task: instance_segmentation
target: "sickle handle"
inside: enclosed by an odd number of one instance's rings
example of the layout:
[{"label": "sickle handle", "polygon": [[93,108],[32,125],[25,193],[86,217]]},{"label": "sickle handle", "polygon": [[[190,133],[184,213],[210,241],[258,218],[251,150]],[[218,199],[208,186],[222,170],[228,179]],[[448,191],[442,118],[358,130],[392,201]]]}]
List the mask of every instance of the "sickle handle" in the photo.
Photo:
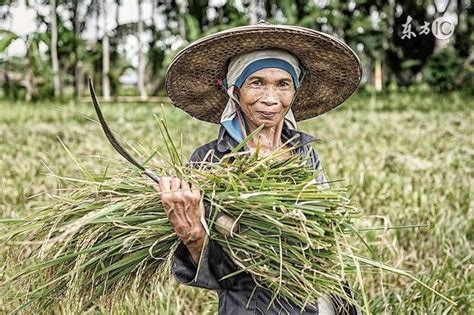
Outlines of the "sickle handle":
[{"label": "sickle handle", "polygon": [[233,236],[233,234],[239,233],[240,227],[239,229],[239,224],[235,222],[235,220],[230,216],[226,214],[222,213],[220,214],[219,214],[216,220],[215,228],[221,235],[228,236]]}]

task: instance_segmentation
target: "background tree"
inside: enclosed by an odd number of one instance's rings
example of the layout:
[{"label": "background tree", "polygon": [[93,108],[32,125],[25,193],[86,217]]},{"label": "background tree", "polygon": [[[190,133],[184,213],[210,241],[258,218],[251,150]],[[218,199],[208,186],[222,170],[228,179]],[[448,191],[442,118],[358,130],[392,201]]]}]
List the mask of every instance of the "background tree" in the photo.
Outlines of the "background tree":
[{"label": "background tree", "polygon": [[[122,5],[122,0],[109,1],[91,0],[87,1],[39,0],[26,2],[33,8],[46,7],[49,11],[37,10],[37,27],[46,31],[39,45],[39,59],[48,65],[48,70],[38,74],[36,81],[37,94],[47,96],[48,85],[52,95],[73,90],[75,98],[82,94],[85,77],[93,77],[98,90],[108,99],[123,93],[137,93],[143,101],[149,92],[153,95],[165,95],[164,82],[167,67],[177,52],[190,43],[204,36],[232,27],[246,25],[264,18],[270,23],[298,25],[331,34],[341,39],[358,53],[364,68],[363,84],[378,91],[424,83],[435,85],[444,80],[451,80],[451,75],[442,75],[433,81],[433,73],[450,64],[460,65],[459,80],[437,87],[433,86],[434,90],[456,89],[469,84],[473,72],[471,64],[472,57],[474,13],[471,0],[435,1],[431,0],[409,1],[396,0],[386,1],[377,0],[323,1],[295,0],[248,0],[237,2],[233,0],[212,1],[204,0],[137,0],[135,4],[139,14],[138,21],[121,24],[118,8]],[[447,14],[458,17],[454,37],[443,44],[454,49],[443,54],[454,60],[444,65],[439,64],[443,43],[431,34],[420,35],[420,31],[425,22],[432,23],[436,18]],[[123,50],[131,35],[138,38],[138,67],[134,70],[138,77],[137,90],[133,92],[122,91],[119,79],[127,69],[132,69],[128,54]],[[21,61],[3,54],[0,58],[3,68],[0,78],[4,87],[12,82],[10,74]],[[105,13],[110,17],[111,11],[99,7],[101,3],[115,8],[115,27],[106,24]],[[0,16],[7,18],[14,1],[0,0]],[[410,15],[411,25],[416,37],[403,38],[403,27]],[[151,21],[144,21],[144,6],[152,8]],[[91,40],[84,40],[87,25],[95,37]],[[27,53],[24,64],[36,55]],[[4,44],[9,41],[6,34],[0,39]],[[24,83],[33,81],[24,79],[20,89],[27,89]],[[46,73],[53,78],[47,80]],[[44,44],[48,45],[45,55]],[[100,31],[107,28],[107,32]]]},{"label": "background tree", "polygon": [[137,0],[138,8],[138,28],[137,32],[138,46],[138,87],[141,100],[147,100],[147,93],[145,84],[146,68],[145,55],[143,47],[144,23],[143,17],[142,6],[143,0]]},{"label": "background tree", "polygon": [[109,2],[105,1],[101,4],[102,22],[103,33],[102,42],[102,88],[104,100],[110,101],[111,97],[110,90],[110,82],[109,78],[110,64],[110,46],[107,21],[108,3]]},{"label": "background tree", "polygon": [[57,50],[58,36],[56,10],[56,0],[51,0],[50,7],[51,31],[51,38],[50,49],[51,53],[52,75],[54,91],[54,96],[57,97],[61,94],[61,83],[59,71],[59,65],[58,54]]}]

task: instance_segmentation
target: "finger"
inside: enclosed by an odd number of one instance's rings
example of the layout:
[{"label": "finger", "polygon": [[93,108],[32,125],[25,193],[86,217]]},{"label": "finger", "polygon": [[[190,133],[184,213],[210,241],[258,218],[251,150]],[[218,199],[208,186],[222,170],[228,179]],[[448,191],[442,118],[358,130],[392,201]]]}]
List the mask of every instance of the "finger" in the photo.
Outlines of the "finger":
[{"label": "finger", "polygon": [[165,212],[168,218],[170,219],[172,214],[174,215],[174,211],[175,209],[172,205],[169,207],[163,207],[165,208]]},{"label": "finger", "polygon": [[184,180],[181,180],[181,184],[180,182],[181,188],[183,191],[190,190],[190,186],[188,182]]},{"label": "finger", "polygon": [[173,177],[171,179],[171,189],[172,191],[180,189],[181,180],[179,178]]},{"label": "finger", "polygon": [[163,177],[160,179],[159,186],[160,184],[160,189],[162,192],[166,192],[170,190],[171,184],[171,178],[169,177]]},{"label": "finger", "polygon": [[196,184],[192,183],[191,187],[192,191],[191,189],[193,195],[197,197],[200,197],[200,192],[199,188]]}]

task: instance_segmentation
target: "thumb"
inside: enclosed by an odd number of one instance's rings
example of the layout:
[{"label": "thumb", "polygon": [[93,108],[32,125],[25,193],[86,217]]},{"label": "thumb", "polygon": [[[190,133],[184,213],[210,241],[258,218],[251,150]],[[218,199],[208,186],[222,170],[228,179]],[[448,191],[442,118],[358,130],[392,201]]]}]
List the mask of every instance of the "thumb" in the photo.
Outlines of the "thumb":
[{"label": "thumb", "polygon": [[210,234],[209,228],[205,217],[205,213],[204,206],[202,198],[200,202],[201,211],[201,215],[200,219],[201,223],[205,230],[207,235],[211,235]]}]

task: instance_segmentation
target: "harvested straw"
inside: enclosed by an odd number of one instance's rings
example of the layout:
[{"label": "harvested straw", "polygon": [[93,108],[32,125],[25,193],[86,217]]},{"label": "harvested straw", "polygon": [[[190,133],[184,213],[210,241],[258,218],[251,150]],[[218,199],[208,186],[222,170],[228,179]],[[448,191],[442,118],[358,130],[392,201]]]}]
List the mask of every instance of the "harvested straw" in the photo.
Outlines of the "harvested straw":
[{"label": "harvested straw", "polygon": [[[296,155],[282,161],[275,158],[292,148],[281,149],[266,157],[237,154],[237,150],[218,164],[203,164],[201,168],[184,167],[179,162],[179,156],[162,120],[162,131],[176,175],[198,185],[203,192],[202,196],[211,206],[208,222],[210,237],[218,242],[240,267],[239,272],[251,272],[260,284],[274,292],[273,298],[279,296],[303,308],[307,303],[314,303],[319,296],[330,293],[341,299],[349,299],[342,285],[348,274],[355,274],[354,278],[361,282],[362,268],[378,267],[412,277],[404,272],[358,255],[346,239],[357,232],[352,222],[359,214],[347,197],[345,188],[324,189],[314,182],[318,172],[305,166],[307,161]],[[31,217],[11,225],[9,231],[1,237],[5,241],[20,239],[27,234],[19,264],[24,266],[19,273],[8,280],[3,288],[26,287],[25,295],[14,298],[22,301],[21,307],[54,307],[56,301],[65,298],[75,302],[80,309],[87,309],[101,299],[119,296],[131,288],[145,290],[150,283],[156,283],[168,276],[173,252],[179,242],[167,219],[158,195],[151,186],[149,180],[138,175],[133,168],[118,177],[96,176],[88,172],[84,178],[65,179],[83,185],[64,196],[54,196],[55,202],[34,213]],[[221,235],[214,230],[215,219],[219,213],[225,213],[236,219],[240,226],[240,233],[228,236]],[[154,168],[158,174],[168,173],[169,169],[157,164]]]}]

